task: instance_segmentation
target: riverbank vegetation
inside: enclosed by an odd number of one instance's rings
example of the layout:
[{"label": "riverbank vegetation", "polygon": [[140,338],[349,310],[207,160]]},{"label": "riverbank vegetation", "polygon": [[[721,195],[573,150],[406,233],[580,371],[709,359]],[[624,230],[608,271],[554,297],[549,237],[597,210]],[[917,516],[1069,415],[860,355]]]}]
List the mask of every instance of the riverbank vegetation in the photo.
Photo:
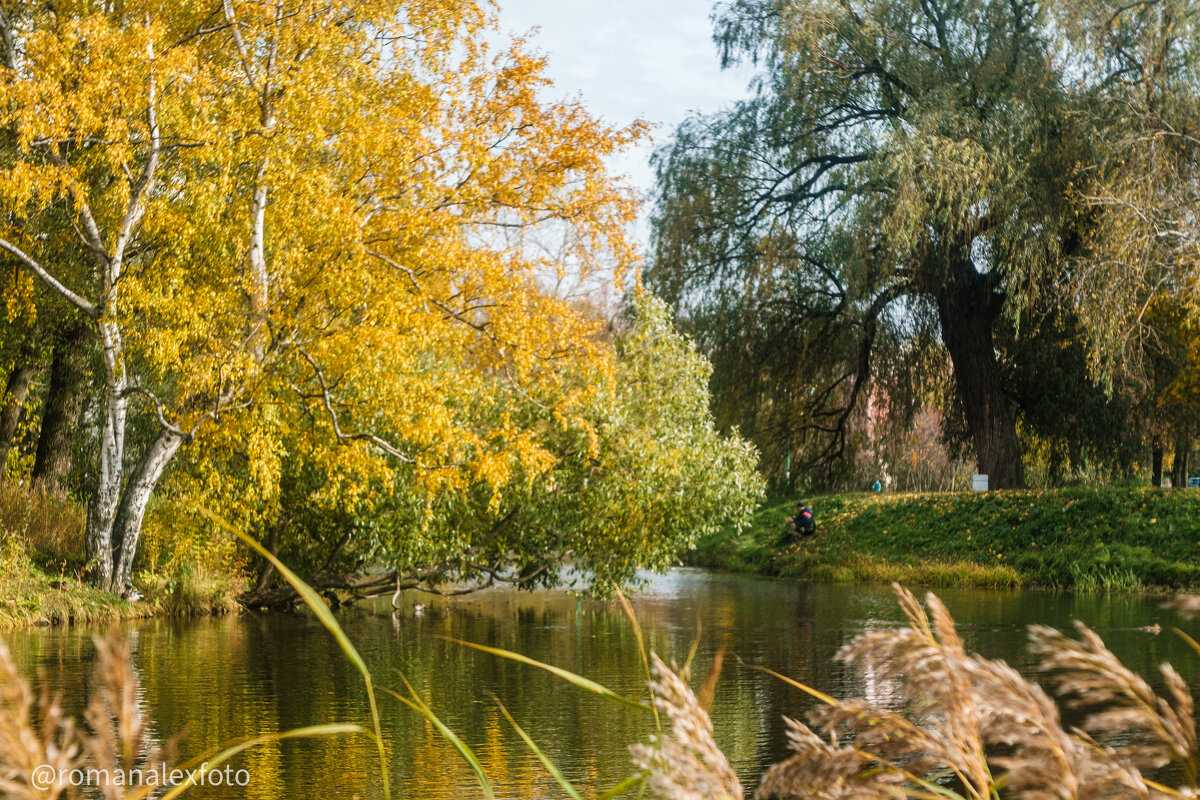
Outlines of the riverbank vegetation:
[{"label": "riverbank vegetation", "polygon": [[174,558],[157,561],[142,560],[134,577],[141,597],[133,603],[117,595],[90,586],[84,579],[85,563],[81,556],[86,510],[81,504],[41,490],[0,483],[0,629],[74,623],[101,623],[124,619],[169,615],[180,616],[229,612],[238,608],[237,599],[246,582],[234,565],[214,560],[212,552],[177,553]]},{"label": "riverbank vegetation", "polygon": [[1200,491],[1111,486],[980,493],[887,494],[859,493],[811,496],[804,499],[817,510],[818,534],[793,544],[779,541],[797,498],[781,499],[763,506],[743,532],[729,528],[702,539],[688,561],[701,566],[826,581],[885,582],[901,578],[910,583],[936,586],[1037,587],[1083,591],[1173,590],[1200,586]]}]

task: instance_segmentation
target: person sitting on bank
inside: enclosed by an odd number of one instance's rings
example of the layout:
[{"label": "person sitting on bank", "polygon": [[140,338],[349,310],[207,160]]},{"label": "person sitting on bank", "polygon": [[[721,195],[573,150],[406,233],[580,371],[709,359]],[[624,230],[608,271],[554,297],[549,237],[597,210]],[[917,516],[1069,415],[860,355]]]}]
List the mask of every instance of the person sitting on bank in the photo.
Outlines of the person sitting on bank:
[{"label": "person sitting on bank", "polygon": [[781,543],[785,544],[800,538],[804,538],[815,533],[816,526],[815,521],[815,512],[802,502],[797,504],[795,516],[788,518],[786,531]]}]

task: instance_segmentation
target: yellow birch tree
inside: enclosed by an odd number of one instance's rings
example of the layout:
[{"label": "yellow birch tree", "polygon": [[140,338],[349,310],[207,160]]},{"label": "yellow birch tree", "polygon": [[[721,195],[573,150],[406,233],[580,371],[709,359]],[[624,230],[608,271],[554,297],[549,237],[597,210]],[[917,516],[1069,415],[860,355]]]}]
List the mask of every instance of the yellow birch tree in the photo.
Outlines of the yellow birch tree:
[{"label": "yellow birch tree", "polygon": [[[89,573],[94,584],[118,592],[128,583],[147,503],[178,450],[205,432],[257,443],[255,472],[270,486],[286,426],[301,425],[335,445],[312,451],[335,471],[355,477],[401,465],[431,494],[463,494],[482,484],[497,498],[514,479],[545,474],[556,461],[545,439],[556,428],[588,428],[581,410],[595,401],[596,385],[579,376],[610,374],[610,352],[595,339],[596,323],[537,287],[543,264],[533,253],[502,246],[506,229],[565,225],[571,229],[573,269],[613,271],[617,282],[634,256],[621,228],[632,216],[631,196],[604,172],[603,158],[642,134],[641,122],[619,130],[597,121],[578,104],[541,101],[542,64],[517,41],[500,50],[487,45],[493,21],[479,4],[462,0],[313,2],[306,0],[210,0],[200,3],[63,1],[0,16],[6,59],[1,71],[0,248],[86,320],[104,355],[98,457],[87,522]],[[540,410],[538,415],[504,413],[509,404]]]}]

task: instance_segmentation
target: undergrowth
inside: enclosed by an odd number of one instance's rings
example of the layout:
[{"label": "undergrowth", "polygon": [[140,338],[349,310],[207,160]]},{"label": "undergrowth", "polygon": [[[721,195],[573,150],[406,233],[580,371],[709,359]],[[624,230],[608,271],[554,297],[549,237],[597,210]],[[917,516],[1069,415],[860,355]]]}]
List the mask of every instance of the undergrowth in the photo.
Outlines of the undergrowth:
[{"label": "undergrowth", "polygon": [[84,579],[86,568],[84,537],[86,510],[81,503],[6,482],[0,482],[0,629],[50,624],[90,623],[159,615],[192,615],[230,612],[238,607],[235,599],[242,586],[241,577],[220,565],[212,566],[201,553],[153,565],[136,573],[135,584],[142,598],[135,604],[89,586]]}]

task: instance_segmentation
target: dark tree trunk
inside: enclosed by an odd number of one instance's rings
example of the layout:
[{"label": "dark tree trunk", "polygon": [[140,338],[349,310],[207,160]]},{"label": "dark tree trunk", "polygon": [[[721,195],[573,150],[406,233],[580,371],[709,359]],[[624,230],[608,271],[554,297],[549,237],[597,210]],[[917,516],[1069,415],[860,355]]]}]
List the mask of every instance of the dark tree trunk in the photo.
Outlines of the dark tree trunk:
[{"label": "dark tree trunk", "polygon": [[1177,431],[1174,444],[1174,453],[1171,476],[1173,488],[1186,487],[1189,472],[1188,463],[1191,444],[1190,432],[1186,426],[1182,426]]},{"label": "dark tree trunk", "polygon": [[1002,309],[1003,297],[992,291],[988,277],[979,273],[967,259],[962,259],[953,267],[951,278],[941,286],[936,296],[943,340],[950,354],[955,378],[975,447],[978,472],[989,475],[989,489],[1023,488],[1025,484],[1019,442],[1016,435],[1013,403],[1005,392],[993,342],[992,324]]},{"label": "dark tree trunk", "polygon": [[[253,591],[257,593],[262,593],[268,588],[269,582],[275,570],[274,565],[269,561],[263,558],[263,564],[257,577]],[[266,548],[273,555],[277,555],[280,542],[281,530],[283,526],[282,521],[276,520],[271,526],[268,541]]]},{"label": "dark tree trunk", "polygon": [[73,447],[87,394],[88,386],[86,371],[89,339],[87,328],[81,324],[67,331],[55,345],[50,372],[50,381],[31,479],[51,492],[60,492],[71,467]]},{"label": "dark tree trunk", "polygon": [[0,397],[0,475],[2,475],[9,451],[14,443],[20,417],[29,388],[38,370],[39,365],[34,337],[29,337],[19,356],[18,360],[8,378],[3,393]]},{"label": "dark tree trunk", "polygon": [[1152,441],[1152,485],[1157,488],[1161,488],[1162,484],[1164,448],[1161,437],[1155,436]]}]

